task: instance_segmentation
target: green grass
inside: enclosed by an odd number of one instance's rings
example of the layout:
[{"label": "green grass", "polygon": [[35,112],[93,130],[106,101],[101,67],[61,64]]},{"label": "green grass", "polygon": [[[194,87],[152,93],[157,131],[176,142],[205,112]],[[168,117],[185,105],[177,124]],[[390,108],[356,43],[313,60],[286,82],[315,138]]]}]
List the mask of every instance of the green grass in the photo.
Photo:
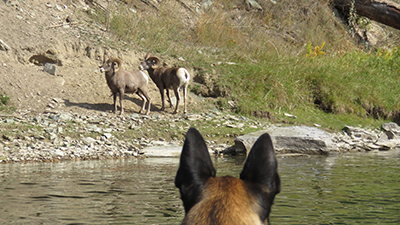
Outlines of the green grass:
[{"label": "green grass", "polygon": [[0,105],[7,105],[9,103],[10,99],[10,97],[5,95],[0,95]]},{"label": "green grass", "polygon": [[392,49],[390,56],[383,55],[378,52],[372,53],[367,53],[359,51],[353,51],[341,56],[324,56],[311,59],[304,57],[273,59],[269,62],[255,63],[243,61],[237,65],[230,65],[218,67],[218,74],[221,74],[219,82],[223,85],[231,87],[232,94],[224,101],[234,100],[237,106],[236,113],[250,115],[255,111],[268,111],[279,117],[279,112],[291,113],[296,112],[298,117],[302,117],[304,123],[309,123],[318,118],[306,116],[311,112],[321,110],[320,116],[326,114],[333,117],[340,115],[340,117],[349,116],[354,119],[358,118],[362,120],[369,118],[380,120],[390,120],[397,114],[400,108],[400,101],[396,94],[400,92],[400,64],[400,52],[396,49]]},{"label": "green grass", "polygon": [[[124,133],[119,132],[114,134],[116,138],[121,139],[130,140],[139,139],[143,137],[150,139],[170,141],[180,141],[184,140],[187,130],[191,127],[195,127],[199,129],[201,133],[205,134],[207,140],[214,141],[221,143],[234,144],[233,137],[235,137],[256,131],[263,127],[266,127],[266,123],[260,123],[255,120],[247,119],[246,122],[242,121],[230,121],[229,118],[220,120],[207,118],[206,116],[201,119],[193,121],[187,120],[173,122],[167,121],[163,121],[145,120],[143,124],[141,124],[139,129],[127,129]],[[243,123],[243,127],[238,128],[227,127],[227,120],[231,124],[235,125]],[[250,126],[255,124],[258,128],[252,127]]]},{"label": "green grass", "polygon": [[0,112],[11,113],[15,111],[16,109],[15,107],[10,104],[10,100],[11,100],[9,96],[1,94],[0,95]]}]

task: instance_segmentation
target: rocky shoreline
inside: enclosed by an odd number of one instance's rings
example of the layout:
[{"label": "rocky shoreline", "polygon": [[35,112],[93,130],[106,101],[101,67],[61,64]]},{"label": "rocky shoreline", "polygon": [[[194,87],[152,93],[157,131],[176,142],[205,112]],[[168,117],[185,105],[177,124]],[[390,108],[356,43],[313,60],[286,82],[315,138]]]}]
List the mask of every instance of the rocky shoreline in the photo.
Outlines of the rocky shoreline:
[{"label": "rocky shoreline", "polygon": [[[179,154],[187,129],[198,121],[218,121],[217,127],[222,126],[234,129],[241,129],[245,127],[251,127],[257,130],[262,130],[275,128],[247,118],[215,112],[198,114],[176,115],[153,113],[149,116],[134,113],[121,116],[106,112],[84,113],[58,111],[51,107],[43,113],[34,115],[29,114],[16,116],[6,115],[0,116],[0,163],[35,162],[73,160],[91,160],[136,157],[146,157],[145,148],[156,146],[160,147],[159,156],[164,158],[163,149],[174,149],[174,155]],[[316,141],[323,144],[311,151],[303,151],[304,147],[298,146],[299,140],[307,140],[303,143],[315,146],[310,140],[311,130],[319,130],[315,128],[306,127],[301,137],[296,136],[294,140],[296,144],[294,149],[289,149],[276,145],[277,153],[282,154],[294,153],[310,155],[315,154],[325,154],[349,152],[389,150],[400,146],[400,127],[394,123],[382,124],[382,130],[368,130],[352,127],[345,127],[343,132],[333,134],[320,130],[323,135],[316,138],[327,140],[335,147],[329,146],[324,142]],[[209,140],[205,137],[210,153],[220,154],[244,153],[246,149],[238,150],[238,143],[234,146]],[[182,135],[169,140],[160,136],[156,138],[140,133],[144,129],[162,130],[160,132],[170,132],[174,130]],[[130,132],[137,133],[136,137],[118,135]],[[150,120],[152,124],[144,126]],[[58,100],[54,100],[55,105]],[[236,138],[231,135],[231,139]],[[280,135],[279,140],[283,140]]]},{"label": "rocky shoreline", "polygon": [[251,147],[261,134],[265,133],[269,133],[274,144],[275,151],[279,154],[288,154],[292,156],[311,155],[322,155],[339,154],[347,152],[385,151],[395,149],[400,147],[400,127],[395,123],[392,122],[383,124],[382,123],[381,130],[376,129],[372,130],[364,129],[358,127],[346,126],[343,128],[343,132],[335,133],[329,133],[316,127],[300,126],[290,126],[282,127],[272,126],[266,129],[236,137],[233,152],[249,152]]},{"label": "rocky shoreline", "polygon": [[[105,159],[135,157],[145,157],[142,149],[153,146],[182,146],[185,133],[191,125],[186,121],[206,120],[218,117],[218,113],[181,115],[166,115],[153,113],[149,116],[135,113],[122,116],[104,112],[98,112],[85,114],[66,112],[60,110],[48,109],[44,113],[33,115],[26,114],[18,116],[0,115],[0,163],[53,161]],[[161,137],[154,138],[144,134],[140,137],[142,129],[161,129],[153,125],[155,123],[159,123],[182,134],[182,138],[177,137],[172,140]],[[225,144],[218,144],[213,141],[207,141],[210,150],[218,152],[229,147]],[[123,134],[129,132],[135,132],[137,137],[124,137]],[[152,121],[151,125],[143,126],[147,121]],[[224,124],[234,127],[235,125]],[[167,132],[166,127],[163,131]]]}]

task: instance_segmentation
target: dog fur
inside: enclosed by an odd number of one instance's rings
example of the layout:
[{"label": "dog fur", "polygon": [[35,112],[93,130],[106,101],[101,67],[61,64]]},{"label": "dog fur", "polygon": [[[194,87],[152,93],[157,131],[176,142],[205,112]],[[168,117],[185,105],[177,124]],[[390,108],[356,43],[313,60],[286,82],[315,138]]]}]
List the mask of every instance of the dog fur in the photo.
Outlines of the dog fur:
[{"label": "dog fur", "polygon": [[185,217],[182,224],[199,225],[213,224],[224,225],[246,225],[269,224],[269,216],[275,195],[281,191],[280,180],[277,169],[278,165],[270,136],[266,133],[259,137],[250,152],[240,175],[240,179],[229,176],[221,177],[216,177],[216,172],[213,166],[210,155],[205,142],[199,131],[194,128],[190,128],[187,134],[181,155],[179,168],[175,180],[176,187],[179,188],[185,211]]}]

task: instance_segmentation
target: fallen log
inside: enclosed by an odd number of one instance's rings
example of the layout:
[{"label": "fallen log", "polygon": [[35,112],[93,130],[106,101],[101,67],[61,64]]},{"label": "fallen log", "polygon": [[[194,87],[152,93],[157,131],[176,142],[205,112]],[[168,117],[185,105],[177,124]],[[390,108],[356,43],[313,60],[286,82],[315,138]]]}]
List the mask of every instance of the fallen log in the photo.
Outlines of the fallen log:
[{"label": "fallen log", "polygon": [[387,0],[334,0],[334,4],[337,9],[342,11],[347,14],[350,10],[353,1],[354,3],[354,7],[358,15],[366,17],[370,19],[384,24],[393,28],[400,29],[400,4]]}]

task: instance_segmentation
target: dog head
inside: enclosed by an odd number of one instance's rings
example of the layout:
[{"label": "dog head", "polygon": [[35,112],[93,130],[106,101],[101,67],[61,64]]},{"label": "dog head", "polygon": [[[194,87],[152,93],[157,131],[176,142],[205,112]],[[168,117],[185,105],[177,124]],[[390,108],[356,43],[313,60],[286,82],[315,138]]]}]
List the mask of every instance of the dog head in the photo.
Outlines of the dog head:
[{"label": "dog head", "polygon": [[240,175],[240,179],[228,176],[222,177],[216,177],[216,172],[212,164],[211,158],[204,140],[200,133],[194,128],[190,128],[187,134],[181,155],[179,168],[175,180],[176,187],[179,188],[185,211],[185,217],[182,224],[217,224],[221,225],[228,224],[232,225],[237,224],[269,224],[269,216],[275,195],[281,191],[280,180],[277,169],[277,162],[271,139],[267,133],[260,136],[252,148],[244,165],[244,167]]}]

